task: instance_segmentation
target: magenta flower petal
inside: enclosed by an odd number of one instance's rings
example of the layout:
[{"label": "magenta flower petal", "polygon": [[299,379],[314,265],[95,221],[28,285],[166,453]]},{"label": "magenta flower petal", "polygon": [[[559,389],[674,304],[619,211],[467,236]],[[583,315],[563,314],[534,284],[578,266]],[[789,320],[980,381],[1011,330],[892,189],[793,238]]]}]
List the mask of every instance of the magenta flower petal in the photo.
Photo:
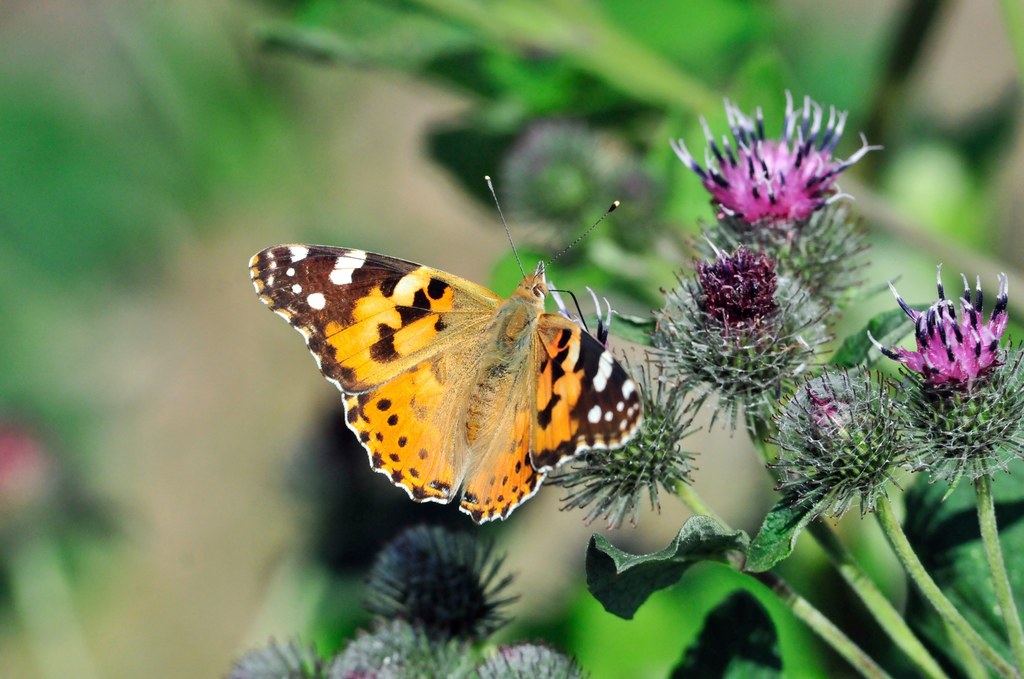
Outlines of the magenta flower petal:
[{"label": "magenta flower petal", "polygon": [[945,298],[940,264],[937,285],[939,299],[922,313],[909,307],[890,283],[890,287],[899,305],[915,324],[916,352],[900,347],[885,348],[871,337],[872,342],[888,357],[902,363],[912,371],[922,374],[929,384],[966,385],[1000,364],[999,343],[1007,325],[1008,279],[1004,272],[999,275],[999,288],[996,303],[986,323],[983,318],[982,307],[983,299],[979,276],[976,282],[973,302],[967,278],[961,275],[965,289],[960,301],[960,314],[958,319],[953,301]]},{"label": "magenta flower petal", "polygon": [[835,159],[832,154],[842,135],[847,115],[830,106],[827,121],[821,106],[806,96],[801,110],[795,112],[791,95],[787,92],[787,108],[781,139],[766,139],[762,113],[759,106],[752,120],[726,99],[725,110],[736,149],[724,135],[721,148],[716,142],[706,122],[702,119],[707,145],[704,168],[690,154],[682,140],[672,140],[670,144],[680,160],[698,175],[722,214],[742,219],[749,223],[776,223],[802,220],[841,196],[835,184],[837,176],[877,146],[869,146],[863,136],[861,148],[846,160]]}]

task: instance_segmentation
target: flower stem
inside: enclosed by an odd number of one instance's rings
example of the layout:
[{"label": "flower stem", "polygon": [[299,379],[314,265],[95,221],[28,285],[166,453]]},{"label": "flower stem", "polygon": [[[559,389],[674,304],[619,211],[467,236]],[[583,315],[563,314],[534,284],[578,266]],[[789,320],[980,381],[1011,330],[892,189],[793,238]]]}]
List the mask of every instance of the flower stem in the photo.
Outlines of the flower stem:
[{"label": "flower stem", "polygon": [[1010,678],[1018,677],[1017,671],[990,646],[971,626],[944,594],[928,573],[910,544],[902,528],[888,499],[883,496],[878,501],[876,516],[880,525],[909,576],[936,610],[949,624],[954,631],[963,637],[1000,676]]},{"label": "flower stem", "polygon": [[703,499],[692,486],[685,482],[680,481],[677,485],[676,491],[678,496],[687,508],[691,510],[695,515],[706,515],[718,522],[723,527],[728,529],[728,525]]},{"label": "flower stem", "polygon": [[1020,82],[1024,85],[1024,2],[1020,0],[1001,0],[1000,4],[1002,8],[1004,23],[1015,58],[1017,67],[1017,75]]},{"label": "flower stem", "polygon": [[992,578],[996,599],[1005,623],[1015,663],[1019,673],[1024,673],[1024,627],[1019,616],[1006,569],[998,531],[992,487],[992,476],[984,475],[974,481],[978,500],[978,517],[981,535]]},{"label": "flower stem", "polygon": [[826,553],[841,576],[862,601],[891,639],[925,675],[934,679],[949,679],[947,675],[909,627],[898,611],[868,576],[829,526],[819,521],[815,521],[808,528],[818,543]]},{"label": "flower stem", "polygon": [[806,624],[865,677],[880,679],[890,677],[879,665],[809,602],[792,589],[788,583],[775,573],[765,572],[751,575],[770,588],[779,599],[790,608],[794,615]]}]

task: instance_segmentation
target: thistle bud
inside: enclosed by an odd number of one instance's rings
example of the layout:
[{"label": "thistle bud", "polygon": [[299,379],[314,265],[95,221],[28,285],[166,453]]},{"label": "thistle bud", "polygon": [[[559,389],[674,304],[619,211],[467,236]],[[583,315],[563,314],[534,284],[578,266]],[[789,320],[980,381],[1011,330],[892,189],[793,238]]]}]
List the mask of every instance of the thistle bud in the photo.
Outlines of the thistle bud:
[{"label": "thistle bud", "polygon": [[495,555],[493,541],[479,541],[468,533],[451,531],[438,527],[420,527],[405,530],[380,552],[368,578],[366,610],[385,618],[406,620],[418,624],[432,634],[444,638],[483,639],[506,623],[501,610],[515,598],[502,595],[513,578],[509,575],[501,575],[502,557]]},{"label": "thistle bud", "polygon": [[903,460],[900,442],[901,421],[895,417],[889,382],[880,375],[873,379],[870,374],[827,371],[820,376],[805,382],[785,404],[776,418],[777,431],[775,442],[779,448],[779,458],[772,466],[780,471],[779,489],[799,503],[815,507],[817,512],[839,518],[858,500],[862,513],[874,510],[877,499],[886,495],[888,486]]}]

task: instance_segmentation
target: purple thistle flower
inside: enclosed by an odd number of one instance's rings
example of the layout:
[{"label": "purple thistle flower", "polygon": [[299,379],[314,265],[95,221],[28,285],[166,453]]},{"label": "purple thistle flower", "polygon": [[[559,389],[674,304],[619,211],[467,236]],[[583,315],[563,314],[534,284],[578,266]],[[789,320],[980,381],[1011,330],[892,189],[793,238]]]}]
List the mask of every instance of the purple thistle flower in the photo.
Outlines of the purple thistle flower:
[{"label": "purple thistle flower", "polygon": [[953,301],[945,298],[940,265],[937,274],[938,300],[922,313],[910,308],[897,292],[890,281],[889,286],[901,308],[914,321],[917,352],[898,347],[885,348],[868,333],[872,342],[884,355],[903,364],[912,371],[922,374],[930,385],[948,384],[955,386],[969,385],[973,380],[1001,363],[998,352],[999,342],[1007,326],[1008,279],[1005,273],[999,274],[999,288],[996,302],[987,322],[983,322],[982,297],[980,277],[976,280],[974,299],[972,303],[969,284],[965,276],[961,274],[964,285],[959,321],[957,318]]},{"label": "purple thistle flower", "polygon": [[705,168],[700,165],[689,152],[682,140],[671,140],[670,144],[680,160],[699,176],[720,211],[719,217],[732,216],[749,223],[777,223],[804,220],[821,208],[843,196],[834,184],[837,176],[868,153],[882,147],[869,145],[861,134],[862,146],[846,160],[835,159],[832,154],[842,135],[847,115],[830,106],[828,118],[823,127],[823,107],[806,97],[801,111],[795,111],[791,94],[786,91],[787,106],[781,139],[766,139],[761,108],[756,109],[755,119],[749,118],[727,99],[725,103],[726,114],[736,149],[723,134],[721,148],[716,142],[706,121],[701,118],[708,146],[705,152]]},{"label": "purple thistle flower", "polygon": [[696,264],[698,282],[702,293],[698,301],[703,311],[727,327],[735,329],[755,329],[778,311],[778,304],[775,299],[777,288],[777,278],[774,261],[762,252],[752,252],[741,245],[731,254],[719,253],[713,262],[700,262]]}]

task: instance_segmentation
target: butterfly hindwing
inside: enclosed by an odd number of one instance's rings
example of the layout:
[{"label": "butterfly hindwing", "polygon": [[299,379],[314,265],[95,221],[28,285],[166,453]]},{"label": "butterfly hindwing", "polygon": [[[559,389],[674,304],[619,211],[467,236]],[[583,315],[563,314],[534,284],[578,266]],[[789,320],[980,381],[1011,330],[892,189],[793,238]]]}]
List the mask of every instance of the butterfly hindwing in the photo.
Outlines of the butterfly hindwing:
[{"label": "butterfly hindwing", "polygon": [[547,471],[589,448],[615,448],[627,442],[638,430],[642,417],[642,405],[636,385],[606,347],[576,324],[557,314],[542,314],[538,327],[539,365],[535,406],[535,421],[531,462],[536,470]]},{"label": "butterfly hindwing", "polygon": [[389,478],[393,484],[401,487],[416,501],[449,502],[457,491],[464,462],[452,454],[459,449],[457,440],[458,404],[450,396],[437,367],[426,361],[374,390],[345,396],[346,418],[349,427],[358,437],[368,454],[371,467]]}]

